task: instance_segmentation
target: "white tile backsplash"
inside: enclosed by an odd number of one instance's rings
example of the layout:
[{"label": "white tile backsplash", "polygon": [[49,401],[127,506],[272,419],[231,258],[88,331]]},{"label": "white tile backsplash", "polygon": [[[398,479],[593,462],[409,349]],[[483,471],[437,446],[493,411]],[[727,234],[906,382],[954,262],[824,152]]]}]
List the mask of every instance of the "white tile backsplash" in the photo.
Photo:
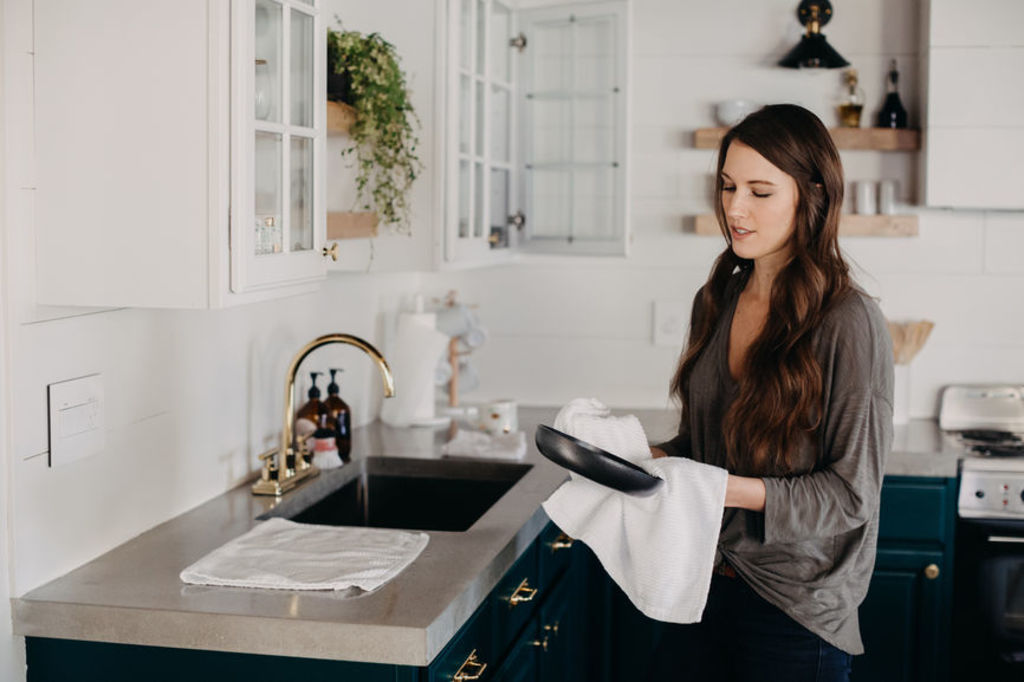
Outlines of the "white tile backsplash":
[{"label": "white tile backsplash", "polygon": [[[986,273],[1024,275],[1024,212],[987,212],[985,216],[984,268]],[[1009,296],[1014,297],[1013,293],[1008,292]]]}]

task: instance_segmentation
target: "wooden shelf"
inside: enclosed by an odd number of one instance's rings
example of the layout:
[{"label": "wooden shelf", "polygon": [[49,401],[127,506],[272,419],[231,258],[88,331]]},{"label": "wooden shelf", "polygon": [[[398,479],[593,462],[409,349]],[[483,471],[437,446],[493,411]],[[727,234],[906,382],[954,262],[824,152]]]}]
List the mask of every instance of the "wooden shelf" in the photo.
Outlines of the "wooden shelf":
[{"label": "wooden shelf", "polygon": [[328,135],[343,135],[347,134],[355,120],[356,115],[354,108],[344,103],[327,101],[327,131]]},{"label": "wooden shelf", "polygon": [[[918,235],[918,218],[917,214],[893,215],[873,215],[843,214],[840,219],[839,236],[909,237]],[[716,218],[713,214],[696,215],[694,232],[699,235],[710,236],[722,236]]]},{"label": "wooden shelf", "polygon": [[327,220],[326,239],[333,240],[363,238],[377,237],[379,220],[378,215],[374,212],[327,212]]},{"label": "wooden shelf", "polygon": [[[851,150],[904,151],[915,151],[920,149],[920,131],[915,129],[865,128],[831,128],[829,131],[837,148]],[[717,149],[728,128],[705,128],[697,129],[694,134],[694,147],[704,149]]]}]

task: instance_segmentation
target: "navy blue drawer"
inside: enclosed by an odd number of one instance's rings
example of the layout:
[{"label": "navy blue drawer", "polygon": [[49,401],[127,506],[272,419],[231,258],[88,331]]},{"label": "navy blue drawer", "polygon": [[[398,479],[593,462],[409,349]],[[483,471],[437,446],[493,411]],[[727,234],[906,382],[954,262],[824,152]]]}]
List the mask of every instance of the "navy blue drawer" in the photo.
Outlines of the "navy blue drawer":
[{"label": "navy blue drawer", "polygon": [[494,589],[490,597],[495,651],[503,658],[506,652],[545,596],[544,588],[540,585],[538,563],[538,544],[535,540],[519,558]]},{"label": "navy blue drawer", "polygon": [[948,536],[950,505],[954,504],[948,487],[939,479],[887,478],[882,488],[879,531],[879,540],[901,540],[933,542],[944,544],[951,540]]},{"label": "navy blue drawer", "polygon": [[481,673],[480,680],[491,679],[498,659],[493,650],[493,641],[491,637],[491,599],[486,599],[444,650],[435,658],[428,671],[427,682],[451,682],[460,670],[467,675]]}]

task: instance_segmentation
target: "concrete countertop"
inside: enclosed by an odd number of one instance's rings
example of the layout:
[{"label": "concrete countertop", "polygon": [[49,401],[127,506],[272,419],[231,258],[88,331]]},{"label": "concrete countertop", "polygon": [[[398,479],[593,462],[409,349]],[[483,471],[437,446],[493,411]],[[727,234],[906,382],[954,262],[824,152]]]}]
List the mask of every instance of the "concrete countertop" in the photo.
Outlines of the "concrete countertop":
[{"label": "concrete countertop", "polygon": [[[301,657],[427,666],[548,522],[540,504],[567,478],[564,471],[538,454],[531,438],[537,423],[552,423],[557,408],[522,408],[518,417],[530,443],[524,462],[534,466],[466,532],[427,531],[431,540],[421,556],[400,575],[373,593],[353,597],[347,593],[275,591],[185,585],[178,577],[181,570],[209,552],[252,528],[257,517],[275,506],[274,498],[252,496],[245,484],[152,529],[71,572],[12,601],[15,634],[21,635]],[[915,421],[897,429],[895,449],[887,464],[886,474],[952,477],[957,473],[957,451],[943,440],[935,421]],[[447,436],[447,429],[395,429],[376,422],[353,433],[353,460],[373,456],[435,458]],[[674,434],[677,416],[669,410],[635,410],[653,443],[662,441]]]}]

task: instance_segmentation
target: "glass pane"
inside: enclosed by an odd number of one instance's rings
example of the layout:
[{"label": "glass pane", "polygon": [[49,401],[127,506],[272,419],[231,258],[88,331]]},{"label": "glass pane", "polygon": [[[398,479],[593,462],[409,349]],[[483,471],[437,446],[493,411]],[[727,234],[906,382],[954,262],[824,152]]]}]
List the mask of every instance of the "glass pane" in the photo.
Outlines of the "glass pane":
[{"label": "glass pane", "polygon": [[615,138],[613,125],[614,117],[614,101],[610,95],[585,98],[575,98],[573,105],[573,148],[575,161],[609,163],[615,160]]},{"label": "glass pane", "polygon": [[313,73],[313,17],[297,10],[292,10],[291,21],[291,70],[290,74],[291,100],[290,124],[308,127],[313,127],[314,78]]},{"label": "glass pane", "polygon": [[614,62],[612,56],[615,52],[615,37],[613,20],[607,16],[578,21],[573,41],[575,48],[574,73],[575,87],[576,91],[604,91],[609,90],[616,85]]},{"label": "glass pane", "polygon": [[490,242],[491,248],[502,248],[508,246],[508,217],[511,213],[509,202],[510,189],[509,184],[510,174],[507,170],[492,169],[490,179],[490,212],[491,216],[490,223],[489,237],[494,240]]},{"label": "glass pane", "polygon": [[571,25],[567,20],[536,25],[529,48],[536,48],[533,66],[532,92],[538,93],[551,92],[566,92],[571,86]]},{"label": "glass pane", "polygon": [[468,76],[460,76],[460,80],[459,105],[460,109],[459,118],[459,152],[467,155],[471,153],[470,144],[470,124],[472,120],[472,79]]},{"label": "glass pane", "polygon": [[459,33],[460,37],[459,56],[459,64],[460,68],[468,71],[471,69],[472,29],[473,25],[472,20],[472,15],[474,0],[461,0],[460,7],[460,18]]},{"label": "glass pane", "polygon": [[484,84],[478,81],[475,85],[475,111],[476,139],[474,151],[474,155],[481,156],[484,154],[484,148],[485,132],[484,130],[485,116],[484,95],[485,91]]},{"label": "glass pane", "polygon": [[470,172],[470,164],[466,161],[460,161],[459,166],[458,225],[458,237],[467,239],[470,235],[470,207],[471,203]]},{"label": "glass pane", "polygon": [[573,228],[572,233],[576,239],[607,239],[614,236],[614,175],[617,170],[610,168],[575,170],[572,183]]},{"label": "glass pane", "polygon": [[511,36],[511,18],[509,9],[496,1],[492,6],[490,41],[491,41],[491,70],[492,78],[506,83],[511,81],[510,66],[510,52],[513,48],[509,47],[508,41]]},{"label": "glass pane", "polygon": [[487,29],[487,22],[486,0],[480,0],[476,8],[477,15],[476,19],[476,61],[475,72],[482,77],[485,73],[485,63],[488,44]]},{"label": "glass pane", "polygon": [[570,214],[571,172],[556,170],[534,170],[529,173],[527,182],[531,183],[531,193],[533,200],[530,233],[536,237],[566,237],[569,233]]},{"label": "glass pane", "polygon": [[509,162],[510,139],[509,119],[510,97],[509,91],[495,85],[492,89],[491,108],[491,126],[490,130],[491,144],[490,153],[493,160],[499,162]]},{"label": "glass pane", "polygon": [[282,6],[268,0],[257,0],[255,7],[255,41],[254,115],[258,119],[279,122],[281,118],[282,84],[281,72],[282,40]]},{"label": "glass pane", "polygon": [[281,252],[283,248],[281,180],[282,176],[282,137],[278,134],[256,132],[254,154],[254,194],[255,232],[254,247],[256,255]]},{"label": "glass pane", "polygon": [[473,237],[482,237],[485,233],[485,225],[488,221],[485,215],[483,206],[484,194],[486,190],[484,180],[484,168],[483,164],[475,164],[473,196],[474,202],[473,223],[474,227],[473,232]]},{"label": "glass pane", "polygon": [[311,250],[313,246],[313,148],[312,139],[293,135],[291,139],[290,218],[289,227],[290,233],[291,251]]},{"label": "glass pane", "polygon": [[572,140],[571,129],[571,102],[567,99],[558,99],[548,100],[532,99],[529,107],[531,118],[529,122],[532,134],[527,151],[528,156],[527,163],[565,163],[571,161],[570,144]]}]

